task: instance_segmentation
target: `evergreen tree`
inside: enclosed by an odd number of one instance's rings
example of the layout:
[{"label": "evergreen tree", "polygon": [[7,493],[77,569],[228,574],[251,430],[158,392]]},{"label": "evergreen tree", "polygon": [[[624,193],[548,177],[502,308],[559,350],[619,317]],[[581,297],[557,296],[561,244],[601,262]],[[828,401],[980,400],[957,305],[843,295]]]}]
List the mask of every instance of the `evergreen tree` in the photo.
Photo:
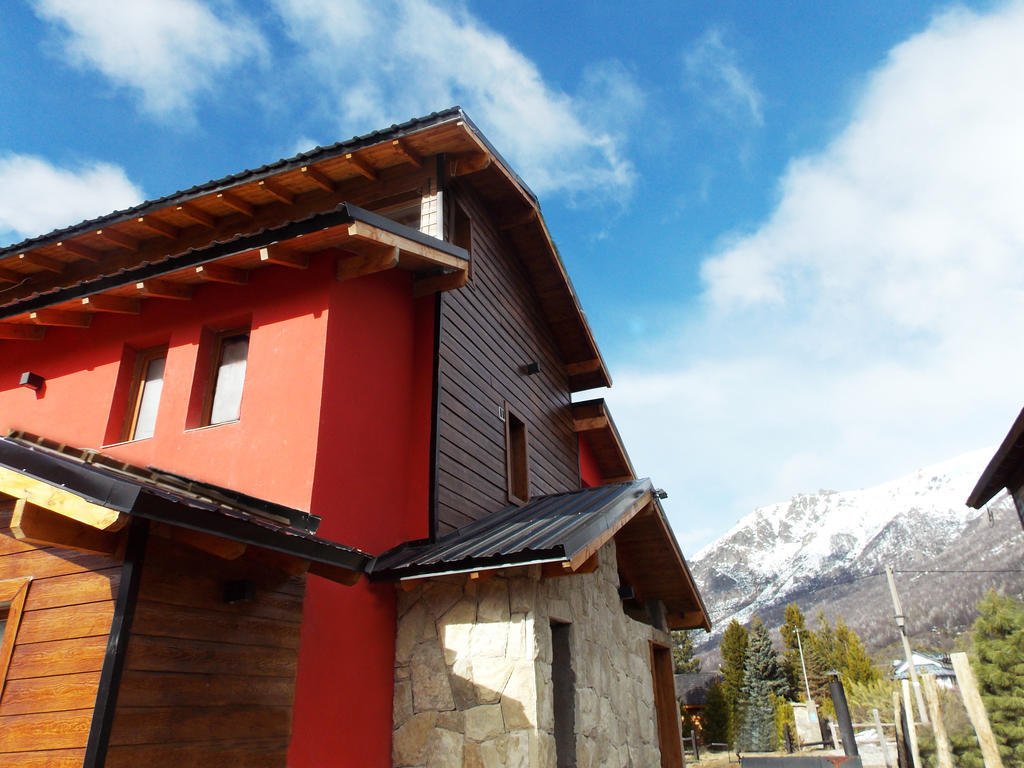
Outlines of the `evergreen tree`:
[{"label": "evergreen tree", "polygon": [[784,646],[783,663],[789,685],[789,696],[799,699],[805,698],[803,678],[800,654],[800,645],[802,641],[798,641],[797,631],[805,631],[805,618],[796,603],[791,603],[786,606],[784,614],[784,622],[780,628],[780,633]]},{"label": "evergreen tree", "polygon": [[843,675],[844,682],[865,683],[870,683],[881,679],[880,671],[873,663],[867,653],[863,643],[859,637],[843,620],[841,615],[837,615],[835,635],[837,645],[840,650],[839,664],[838,668]]},{"label": "evergreen tree", "polygon": [[729,711],[730,721],[729,744],[735,744],[736,730],[739,723],[738,704],[743,683],[744,668],[748,638],[747,630],[733,618],[724,632],[720,644],[720,651],[722,658],[721,672],[723,676],[722,691]]},{"label": "evergreen tree", "polygon": [[700,630],[675,630],[671,632],[673,665],[675,674],[691,674],[700,672],[700,660],[695,657],[693,634]]},{"label": "evergreen tree", "polygon": [[731,724],[730,709],[725,697],[722,684],[717,679],[708,687],[703,715],[702,737],[705,744],[728,744],[730,740]]},{"label": "evergreen tree", "polygon": [[788,687],[783,667],[766,628],[759,618],[755,618],[751,625],[747,646],[744,669],[744,680],[740,695],[742,719],[738,731],[738,742],[741,750],[763,752],[773,750],[775,731],[775,701]]},{"label": "evergreen tree", "polygon": [[1004,764],[1008,766],[1024,766],[1024,606],[1018,601],[991,591],[978,603],[979,615],[973,627],[974,668],[982,698],[985,704]]}]

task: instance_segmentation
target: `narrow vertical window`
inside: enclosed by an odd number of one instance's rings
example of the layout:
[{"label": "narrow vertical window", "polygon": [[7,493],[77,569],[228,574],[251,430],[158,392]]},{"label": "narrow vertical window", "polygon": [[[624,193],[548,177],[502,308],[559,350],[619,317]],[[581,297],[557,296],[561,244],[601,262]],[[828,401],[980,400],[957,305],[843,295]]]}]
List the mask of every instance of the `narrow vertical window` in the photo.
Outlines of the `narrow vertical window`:
[{"label": "narrow vertical window", "polygon": [[509,501],[519,504],[526,503],[529,499],[529,469],[527,428],[525,423],[509,410],[506,404],[505,412],[507,491]]},{"label": "narrow vertical window", "polygon": [[139,440],[152,437],[154,433],[163,383],[167,351],[166,346],[142,351],[137,354],[131,392],[129,417],[126,421],[126,430],[121,439],[130,440]]},{"label": "narrow vertical window", "polygon": [[249,343],[249,331],[239,332],[235,331],[221,335],[218,340],[209,405],[208,417],[203,422],[208,425],[218,424],[237,420],[240,415],[240,406],[245,375]]},{"label": "narrow vertical window", "polygon": [[552,648],[552,667],[551,671],[555,746],[557,768],[576,768],[575,734],[575,675],[572,665],[570,637],[570,624],[552,621],[551,626]]}]

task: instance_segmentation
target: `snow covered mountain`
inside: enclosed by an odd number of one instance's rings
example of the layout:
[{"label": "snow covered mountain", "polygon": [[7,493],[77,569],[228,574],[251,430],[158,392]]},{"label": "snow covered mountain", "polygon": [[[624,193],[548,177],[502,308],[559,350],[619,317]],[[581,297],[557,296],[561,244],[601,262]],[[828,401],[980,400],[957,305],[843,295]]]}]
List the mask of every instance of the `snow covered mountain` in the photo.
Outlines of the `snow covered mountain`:
[{"label": "snow covered mountain", "polygon": [[[867,638],[869,646],[880,647],[887,640],[886,618],[892,614],[882,570],[886,564],[908,571],[931,571],[900,577],[928,604],[916,603],[920,619],[941,619],[928,595],[950,591],[940,586],[942,573],[959,563],[959,570],[980,570],[979,561],[1019,567],[1024,553],[1024,540],[1006,546],[1023,532],[1005,494],[980,513],[963,504],[994,449],[981,449],[872,488],[844,492],[826,491],[798,495],[788,501],[756,509],[717,541],[701,550],[690,563],[711,614],[716,637],[732,617],[745,624],[756,612],[770,627],[780,624],[782,608],[794,600],[810,619],[821,606],[832,620],[837,610],[858,632],[875,631],[875,639]],[[959,575],[960,581],[979,582],[963,594],[964,605],[951,607],[946,599],[947,621],[939,621],[951,635],[961,630],[975,600],[989,586],[1000,586],[1001,580]]]}]

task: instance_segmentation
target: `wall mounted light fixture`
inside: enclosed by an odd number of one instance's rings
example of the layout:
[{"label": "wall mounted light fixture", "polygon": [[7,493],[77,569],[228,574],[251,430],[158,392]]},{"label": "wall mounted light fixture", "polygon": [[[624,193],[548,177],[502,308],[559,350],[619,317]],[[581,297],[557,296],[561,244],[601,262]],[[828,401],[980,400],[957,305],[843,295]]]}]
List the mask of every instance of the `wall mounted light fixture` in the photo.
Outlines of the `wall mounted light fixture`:
[{"label": "wall mounted light fixture", "polygon": [[43,376],[26,370],[20,377],[19,386],[29,388],[38,392],[45,384],[45,380]]}]

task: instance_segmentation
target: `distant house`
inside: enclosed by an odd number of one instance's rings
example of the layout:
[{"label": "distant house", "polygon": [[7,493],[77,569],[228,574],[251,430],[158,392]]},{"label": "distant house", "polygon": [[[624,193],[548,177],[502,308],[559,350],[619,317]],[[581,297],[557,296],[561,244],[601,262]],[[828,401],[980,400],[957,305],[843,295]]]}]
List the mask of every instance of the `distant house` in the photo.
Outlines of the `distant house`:
[{"label": "distant house", "polygon": [[[916,671],[919,675],[924,674],[931,674],[935,676],[937,685],[951,689],[956,687],[956,681],[955,674],[948,656],[929,654],[915,651],[912,656]],[[890,674],[892,679],[901,680],[909,678],[909,666],[906,660],[894,659],[893,668]]]},{"label": "distant house", "polygon": [[980,509],[1005,487],[1012,497],[1023,528],[1024,526],[1024,410],[1022,410],[979,479],[967,500],[967,504],[973,508]]},{"label": "distant house", "polygon": [[0,594],[0,766],[327,766],[682,765],[668,631],[711,625],[652,482],[637,477],[603,400],[573,401],[573,393],[611,385],[609,375],[534,195],[458,107],[207,183],[0,249]]}]

